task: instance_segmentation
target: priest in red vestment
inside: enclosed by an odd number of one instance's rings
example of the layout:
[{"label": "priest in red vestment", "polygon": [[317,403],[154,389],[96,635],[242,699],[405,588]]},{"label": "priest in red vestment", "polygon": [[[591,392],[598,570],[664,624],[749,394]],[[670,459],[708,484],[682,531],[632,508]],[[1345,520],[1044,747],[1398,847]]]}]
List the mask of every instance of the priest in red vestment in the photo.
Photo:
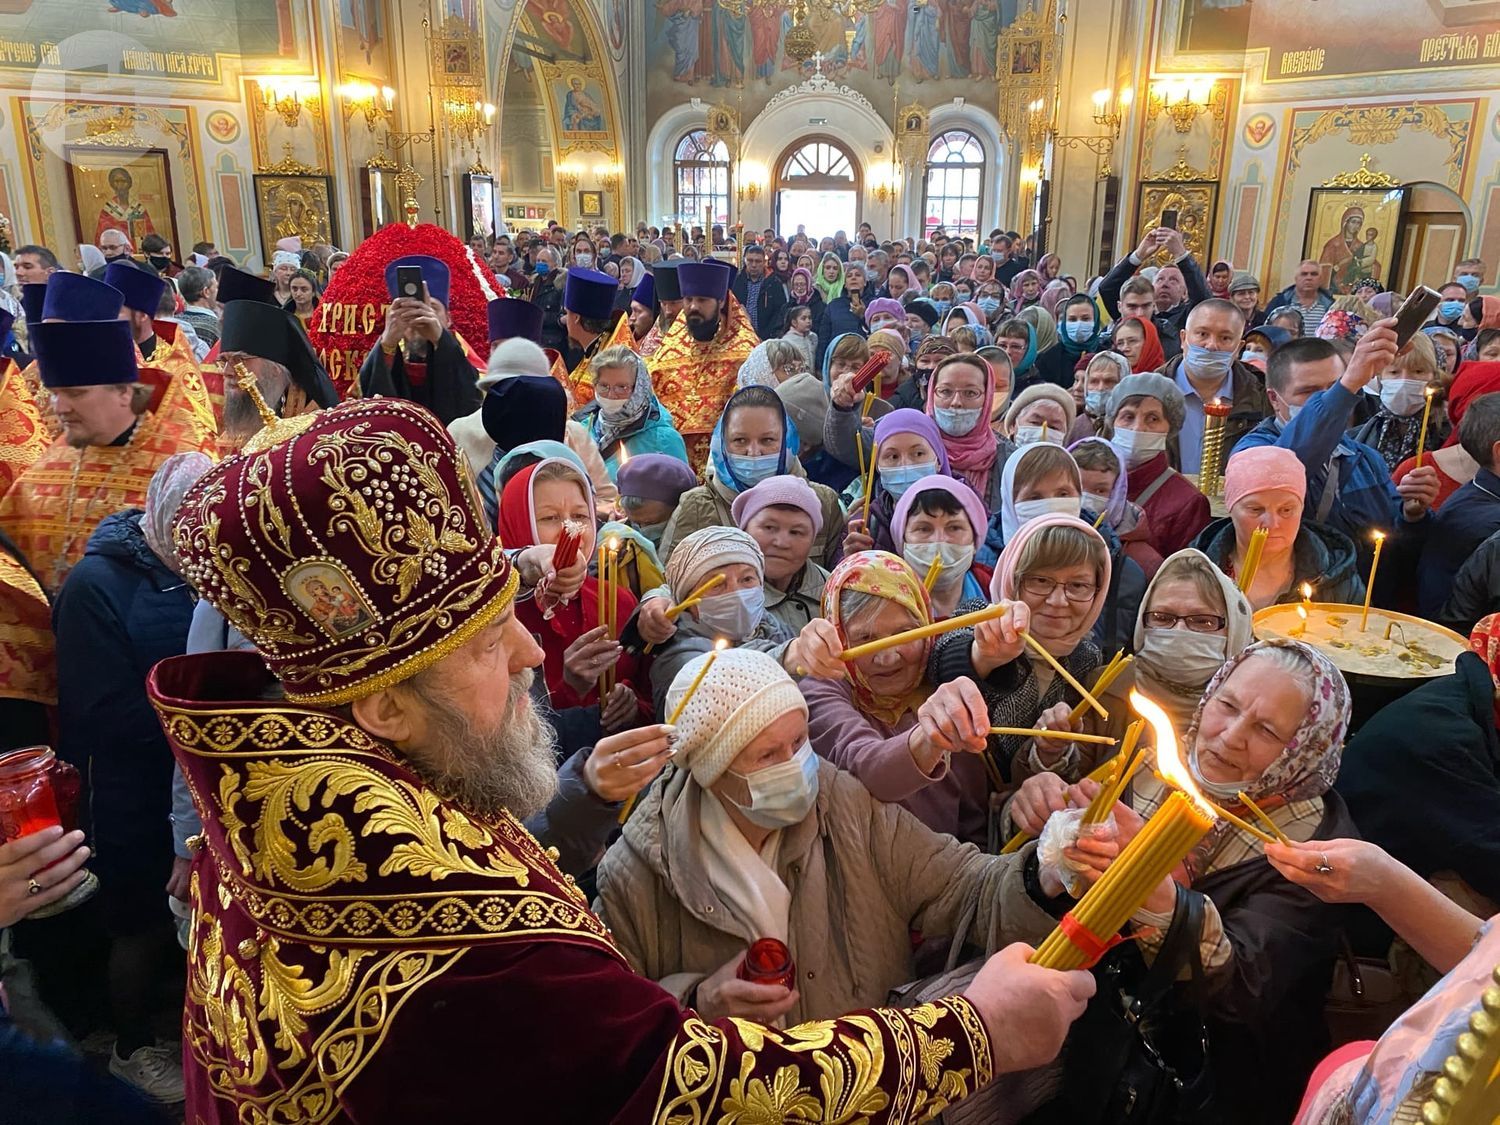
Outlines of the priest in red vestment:
[{"label": "priest in red vestment", "polygon": [[520,823],[548,800],[557,783],[550,732],[529,704],[529,686],[542,654],[513,612],[521,577],[486,526],[454,445],[437,418],[412,403],[381,397],[310,415],[300,432],[216,466],[183,499],[173,537],[186,579],[260,650],[168,658],[153,669],[147,686],[203,821],[189,878],[193,910],[184,1034],[187,1121],[205,1123],[479,1121],[926,1121],[1003,1070],[1037,1065],[1055,1053],[1093,983],[1086,974],[1060,974],[1025,964],[1020,945],[986,965],[966,992],[907,1009],[868,1009],[783,1030],[733,1018],[708,1023],[631,970],[579,890]]}]

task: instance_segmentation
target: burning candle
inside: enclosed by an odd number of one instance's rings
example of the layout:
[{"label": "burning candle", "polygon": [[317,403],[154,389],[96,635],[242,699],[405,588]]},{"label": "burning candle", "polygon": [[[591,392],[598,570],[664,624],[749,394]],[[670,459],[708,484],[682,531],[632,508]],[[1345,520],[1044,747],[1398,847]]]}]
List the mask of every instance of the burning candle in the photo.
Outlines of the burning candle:
[{"label": "burning candle", "polygon": [[1174,791],[1033,955],[1032,962],[1061,971],[1092,966],[1106,951],[1114,936],[1214,825],[1214,808],[1203,799],[1183,759],[1169,718],[1159,706],[1138,692],[1130,693],[1132,706],[1154,727],[1157,768]]},{"label": "burning candle", "polygon": [[1205,424],[1201,449],[1200,469],[1198,483],[1200,492],[1206,496],[1216,495],[1221,488],[1220,465],[1222,455],[1224,423],[1231,411],[1231,406],[1217,398],[1211,402],[1204,404]]},{"label": "burning candle", "polygon": [[1296,630],[1293,635],[1301,637],[1305,634],[1309,617],[1308,612],[1304,605],[1297,605],[1296,611],[1300,619]]},{"label": "burning candle", "polygon": [[1365,631],[1373,594],[1375,580],[1383,546],[1385,535],[1382,531],[1377,530],[1372,533],[1375,544],[1371,567],[1367,581],[1367,588],[1362,610],[1360,628],[1361,632]]},{"label": "burning candle", "polygon": [[1425,399],[1419,434],[1419,439],[1415,457],[1415,467],[1422,468],[1424,450],[1432,404],[1435,392],[1435,387],[1429,384],[1425,389]]}]

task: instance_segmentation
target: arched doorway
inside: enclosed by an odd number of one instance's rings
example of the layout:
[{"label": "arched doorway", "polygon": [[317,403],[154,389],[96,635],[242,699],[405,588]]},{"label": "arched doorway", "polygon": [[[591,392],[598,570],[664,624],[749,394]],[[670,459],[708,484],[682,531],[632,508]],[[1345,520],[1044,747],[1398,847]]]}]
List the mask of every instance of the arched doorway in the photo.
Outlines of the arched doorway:
[{"label": "arched doorway", "polygon": [[830,236],[840,229],[852,235],[859,223],[860,176],[859,167],[850,150],[830,136],[804,137],[785,149],[777,161],[775,214],[774,225],[779,233],[791,233],[802,224],[811,235]]},{"label": "arched doorway", "polygon": [[1469,212],[1463,200],[1448,188],[1430,181],[1407,184],[1406,209],[1403,218],[1403,239],[1398,277],[1390,284],[1400,292],[1409,292],[1425,280],[1452,278],[1455,264],[1465,257],[1469,231]]}]

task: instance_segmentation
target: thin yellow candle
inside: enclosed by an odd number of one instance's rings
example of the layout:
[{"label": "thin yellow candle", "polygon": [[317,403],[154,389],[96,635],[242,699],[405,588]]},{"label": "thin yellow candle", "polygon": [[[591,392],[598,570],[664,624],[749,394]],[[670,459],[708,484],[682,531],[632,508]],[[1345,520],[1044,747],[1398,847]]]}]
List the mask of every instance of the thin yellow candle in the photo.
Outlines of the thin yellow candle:
[{"label": "thin yellow candle", "polygon": [[1092,526],[1097,529],[1103,525],[1107,513],[1107,509],[1100,511]]},{"label": "thin yellow candle", "polygon": [[1220,818],[1228,821],[1236,827],[1244,831],[1266,843],[1277,842],[1274,837],[1259,828],[1252,825],[1243,819],[1230,812],[1219,805],[1213,804],[1214,813]]},{"label": "thin yellow candle", "polygon": [[1427,432],[1432,404],[1436,388],[1429,384],[1425,389],[1425,400],[1419,433],[1419,439],[1415,457],[1415,468],[1422,468]]},{"label": "thin yellow candle", "polygon": [[924,588],[930,593],[934,587],[940,575],[943,568],[943,564],[940,557],[934,557],[928,568],[923,580]]},{"label": "thin yellow candle", "polygon": [[1293,634],[1295,636],[1302,636],[1305,634],[1309,618],[1308,612],[1304,605],[1300,605],[1296,607],[1296,611],[1299,617],[1299,622]]},{"label": "thin yellow candle", "polygon": [[1108,719],[1109,713],[1087,689],[1038,641],[1028,632],[1022,632],[1021,636],[1028,646],[1053,668],[1056,673],[1079,693],[1083,702],[1093,709],[1104,719]]},{"label": "thin yellow candle", "polygon": [[[1087,775],[1087,779],[1104,784],[1112,774],[1116,763],[1116,758],[1112,757]],[[1016,851],[1033,837],[1027,832],[1022,830],[1015,833],[1000,850],[1000,854],[1010,854]]]},{"label": "thin yellow candle", "polygon": [[[597,575],[597,608],[598,624],[605,627],[607,635],[611,637],[608,607],[613,605],[613,597],[610,588],[610,577],[607,546],[602,542],[598,544]],[[600,706],[603,707],[610,688],[608,669],[598,677],[598,690]]]},{"label": "thin yellow candle", "polygon": [[1289,845],[1291,841],[1268,814],[1242,790],[1238,794],[1239,801],[1263,823],[1271,834],[1275,836],[1278,842],[1285,845]]},{"label": "thin yellow candle", "polygon": [[1041,728],[1009,727],[996,726],[988,728],[991,736],[1009,736],[1026,737],[1104,745],[1115,745],[1119,740],[1108,736],[1085,734],[1062,730],[1054,730]]},{"label": "thin yellow candle", "polygon": [[1137,751],[1137,744],[1144,727],[1144,720],[1137,720],[1128,726],[1123,746],[1113,760],[1116,764],[1114,775],[1108,783],[1103,785],[1087,807],[1083,819],[1084,824],[1101,823],[1107,818],[1111,809],[1143,758]]},{"label": "thin yellow candle", "polygon": [[665,612],[669,619],[674,619],[687,609],[699,603],[712,590],[726,581],[726,576],[722,571],[715,574],[697,587],[681,602],[668,608]]},{"label": "thin yellow candle", "polygon": [[1247,592],[1258,568],[1268,534],[1267,528],[1257,527],[1252,532],[1245,553],[1237,583],[1238,588],[1243,592]]},{"label": "thin yellow candle", "polygon": [[1375,544],[1371,567],[1367,581],[1367,588],[1365,598],[1363,603],[1360,627],[1361,632],[1365,631],[1373,594],[1375,580],[1386,534],[1376,529],[1373,534]]},{"label": "thin yellow candle", "polygon": [[866,392],[862,403],[860,415],[860,421],[869,416],[875,400],[877,396],[876,391],[872,389]]},{"label": "thin yellow candle", "polygon": [[716,660],[718,654],[728,643],[722,640],[715,641],[715,648],[710,651],[701,668],[690,683],[688,688],[667,719],[667,725],[675,725],[681,717],[688,703],[704,679]]},{"label": "thin yellow candle", "polygon": [[975,611],[878,639],[845,650],[838,655],[840,660],[851,661],[870,654],[977,624],[1003,615],[1009,609],[1009,602],[1000,602]]},{"label": "thin yellow candle", "polygon": [[1117,858],[1032,956],[1032,962],[1058,970],[1083,968],[1097,960],[1104,944],[1114,936],[1214,825],[1214,810],[1200,795],[1182,758],[1169,717],[1158,705],[1138,692],[1131,692],[1131,706],[1153,726],[1158,768],[1169,784],[1180,787],[1167,798]]},{"label": "thin yellow candle", "polygon": [[[862,518],[867,535],[869,532],[869,510],[877,468],[878,456],[878,445],[872,445],[868,465],[868,475],[864,483],[863,509]],[[856,438],[858,443],[858,434]]]},{"label": "thin yellow candle", "polygon": [[[1123,655],[1118,651],[1115,657],[1099,676],[1092,689],[1095,696],[1103,695],[1118,677],[1133,661],[1133,655]],[[1088,708],[1088,704],[1080,701],[1070,713],[1070,722],[1078,722]]]}]

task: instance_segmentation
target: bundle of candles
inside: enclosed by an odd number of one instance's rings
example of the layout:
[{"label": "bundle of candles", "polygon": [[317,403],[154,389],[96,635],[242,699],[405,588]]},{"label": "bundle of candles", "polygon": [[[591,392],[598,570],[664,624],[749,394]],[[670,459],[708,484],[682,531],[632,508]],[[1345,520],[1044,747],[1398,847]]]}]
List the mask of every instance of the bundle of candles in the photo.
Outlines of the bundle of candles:
[{"label": "bundle of candles", "polygon": [[[619,589],[620,540],[612,535],[608,540],[599,544],[597,567],[597,610],[599,624],[606,626],[608,639],[615,640],[619,639],[617,593]],[[615,671],[613,665],[600,674],[598,692],[602,707],[615,682]]]},{"label": "bundle of candles", "polygon": [[[1118,933],[1149,898],[1152,892],[1188,855],[1213,826],[1218,811],[1201,795],[1185,763],[1169,718],[1158,705],[1136,691],[1129,698],[1134,709],[1150,723],[1155,733],[1156,769],[1173,792],[1031,957],[1032,962],[1058,971],[1091,967],[1118,939]],[[1125,776],[1129,762],[1121,765],[1118,776]]]},{"label": "bundle of candles", "polygon": [[1268,534],[1267,528],[1257,527],[1252,531],[1237,581],[1238,589],[1242,592],[1248,592],[1260,562]]}]

